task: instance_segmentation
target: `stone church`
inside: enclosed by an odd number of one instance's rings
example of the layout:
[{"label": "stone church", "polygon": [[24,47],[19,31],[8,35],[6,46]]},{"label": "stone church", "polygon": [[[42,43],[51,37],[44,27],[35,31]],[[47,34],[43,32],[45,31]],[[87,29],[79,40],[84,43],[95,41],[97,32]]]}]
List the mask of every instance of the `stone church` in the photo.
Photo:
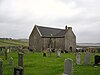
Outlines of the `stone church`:
[{"label": "stone church", "polygon": [[69,52],[73,52],[76,51],[76,37],[73,31],[72,32],[72,27],[69,27],[65,26],[65,29],[54,28],[41,26],[35,25],[29,37],[29,49],[32,50],[36,51],[40,51],[47,48],[50,48],[54,50],[60,48],[64,51],[65,51],[65,50]]}]

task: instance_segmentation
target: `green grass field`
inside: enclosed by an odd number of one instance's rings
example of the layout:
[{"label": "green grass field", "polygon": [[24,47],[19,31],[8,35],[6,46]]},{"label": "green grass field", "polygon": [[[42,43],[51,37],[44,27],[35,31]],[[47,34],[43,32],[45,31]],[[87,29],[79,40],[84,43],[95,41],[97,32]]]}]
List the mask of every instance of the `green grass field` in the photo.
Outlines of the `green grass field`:
[{"label": "green grass field", "polygon": [[28,42],[26,42],[18,40],[11,39],[11,40],[0,39],[0,47],[5,46],[28,46]]},{"label": "green grass field", "polygon": [[[34,53],[28,52],[30,53],[24,54],[24,75],[62,75],[64,70],[64,59],[71,58],[73,61],[73,75],[100,75],[100,66],[96,67],[93,66],[94,60],[93,54],[91,54],[91,65],[84,65],[82,60],[82,64],[83,65],[76,65],[75,62],[75,54],[73,53],[62,54],[60,58],[56,57],[56,56],[53,52],[51,57],[43,57],[42,53]],[[12,57],[13,57],[14,61],[14,65],[12,66],[11,66],[8,64],[9,60],[10,59],[6,60],[5,60],[4,56],[0,56],[1,59],[2,57],[3,61],[3,75],[13,75],[13,69],[16,65],[17,67],[18,62],[17,64],[18,60],[18,54],[15,52],[11,53],[8,54],[9,58]],[[82,59],[83,61],[84,59],[84,54],[82,54]]]}]

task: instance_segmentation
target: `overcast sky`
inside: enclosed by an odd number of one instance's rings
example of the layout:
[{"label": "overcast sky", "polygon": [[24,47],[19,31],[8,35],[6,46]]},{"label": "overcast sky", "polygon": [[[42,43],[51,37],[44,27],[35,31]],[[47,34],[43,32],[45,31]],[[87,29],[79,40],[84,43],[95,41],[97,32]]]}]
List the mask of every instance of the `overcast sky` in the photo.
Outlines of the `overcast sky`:
[{"label": "overcast sky", "polygon": [[60,28],[62,28],[64,29],[66,25],[71,26],[73,29],[74,33],[75,33],[77,38],[77,42],[80,42],[85,43],[83,42],[92,43],[100,43],[100,0],[0,0],[0,37],[7,38],[28,38],[35,24],[45,26]]}]

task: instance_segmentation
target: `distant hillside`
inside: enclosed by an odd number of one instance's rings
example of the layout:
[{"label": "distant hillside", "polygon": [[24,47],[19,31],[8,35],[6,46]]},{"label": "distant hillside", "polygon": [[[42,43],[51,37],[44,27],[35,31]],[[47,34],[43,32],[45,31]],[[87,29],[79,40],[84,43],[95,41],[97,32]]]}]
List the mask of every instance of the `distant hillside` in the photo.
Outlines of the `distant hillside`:
[{"label": "distant hillside", "polygon": [[24,42],[29,42],[29,39],[17,39]]},{"label": "distant hillside", "polygon": [[77,46],[88,47],[100,47],[100,43],[77,43]]},{"label": "distant hillside", "polygon": [[24,41],[17,40],[13,39],[0,39],[0,46],[28,46],[28,42]]}]

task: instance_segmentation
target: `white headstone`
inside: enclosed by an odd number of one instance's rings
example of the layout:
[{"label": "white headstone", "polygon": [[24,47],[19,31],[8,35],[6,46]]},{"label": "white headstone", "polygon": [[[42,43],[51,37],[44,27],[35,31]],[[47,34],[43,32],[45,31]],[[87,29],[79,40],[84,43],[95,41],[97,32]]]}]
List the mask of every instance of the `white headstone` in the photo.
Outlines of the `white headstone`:
[{"label": "white headstone", "polygon": [[57,51],[57,57],[61,57],[61,50],[60,47]]},{"label": "white headstone", "polygon": [[61,56],[61,52],[59,51],[57,53],[59,58]]},{"label": "white headstone", "polygon": [[68,59],[70,58],[64,60],[64,74],[62,75],[72,75],[72,70],[73,66],[72,63],[72,59]]},{"label": "white headstone", "polygon": [[81,53],[80,52],[76,52],[76,64],[80,65],[81,63]]},{"label": "white headstone", "polygon": [[11,50],[7,49],[7,53],[11,52],[9,51]]}]

